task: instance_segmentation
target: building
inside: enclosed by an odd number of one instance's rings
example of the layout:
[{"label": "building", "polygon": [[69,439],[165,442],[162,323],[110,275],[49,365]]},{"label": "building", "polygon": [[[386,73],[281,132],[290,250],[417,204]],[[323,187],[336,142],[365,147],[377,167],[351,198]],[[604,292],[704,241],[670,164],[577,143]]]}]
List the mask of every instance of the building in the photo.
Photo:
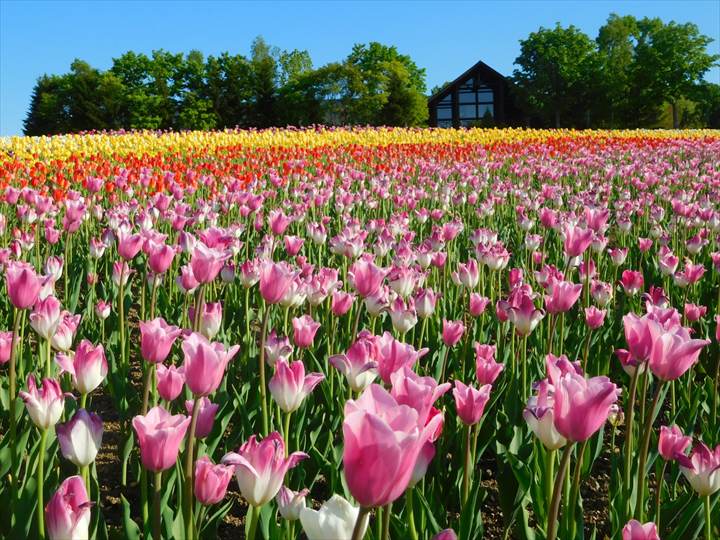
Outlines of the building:
[{"label": "building", "polygon": [[515,114],[512,102],[508,95],[509,85],[505,77],[484,63],[480,61],[438,92],[430,97],[428,101],[429,113],[429,125],[435,127],[467,127],[479,125],[505,125],[514,120]]}]

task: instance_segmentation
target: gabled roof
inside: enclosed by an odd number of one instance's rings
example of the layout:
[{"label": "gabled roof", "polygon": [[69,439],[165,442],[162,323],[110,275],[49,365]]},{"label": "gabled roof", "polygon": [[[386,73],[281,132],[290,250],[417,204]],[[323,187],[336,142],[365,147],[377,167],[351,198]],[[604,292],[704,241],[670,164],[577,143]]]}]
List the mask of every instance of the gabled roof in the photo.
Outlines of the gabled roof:
[{"label": "gabled roof", "polygon": [[441,99],[451,92],[454,87],[459,85],[466,80],[466,78],[476,73],[480,73],[485,80],[505,81],[505,77],[482,61],[479,61],[458,77],[439,91],[428,98],[428,102],[431,103]]}]

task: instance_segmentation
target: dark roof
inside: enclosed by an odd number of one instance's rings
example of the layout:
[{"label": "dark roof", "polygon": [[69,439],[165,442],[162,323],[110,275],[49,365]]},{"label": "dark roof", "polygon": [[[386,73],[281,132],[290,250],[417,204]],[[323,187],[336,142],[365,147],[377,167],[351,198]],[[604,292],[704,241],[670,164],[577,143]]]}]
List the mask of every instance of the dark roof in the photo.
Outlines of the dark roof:
[{"label": "dark roof", "polygon": [[481,73],[485,80],[505,81],[505,77],[482,61],[479,61],[450,83],[428,98],[428,102],[431,103],[444,97],[456,86],[462,83],[467,77],[476,73]]}]

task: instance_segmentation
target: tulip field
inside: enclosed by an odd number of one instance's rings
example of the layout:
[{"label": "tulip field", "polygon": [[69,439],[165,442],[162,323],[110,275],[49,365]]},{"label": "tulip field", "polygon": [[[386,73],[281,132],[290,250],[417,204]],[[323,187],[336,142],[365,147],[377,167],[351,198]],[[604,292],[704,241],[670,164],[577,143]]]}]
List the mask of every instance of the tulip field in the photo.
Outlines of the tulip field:
[{"label": "tulip field", "polygon": [[720,135],[711,131],[617,131],[315,128],[217,132],[128,132],[0,138],[0,433],[0,539],[95,539],[404,540],[542,539],[707,540],[720,538]]}]

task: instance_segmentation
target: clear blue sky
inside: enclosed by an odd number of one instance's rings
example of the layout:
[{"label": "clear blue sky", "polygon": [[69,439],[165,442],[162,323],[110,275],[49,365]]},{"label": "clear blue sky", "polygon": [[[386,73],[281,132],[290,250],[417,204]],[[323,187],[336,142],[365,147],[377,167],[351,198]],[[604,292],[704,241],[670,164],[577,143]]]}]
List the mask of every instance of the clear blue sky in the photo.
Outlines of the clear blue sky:
[{"label": "clear blue sky", "polygon": [[[571,1],[415,2],[243,2],[217,1],[213,2],[69,1],[56,0],[48,2],[0,0],[0,135],[20,134],[35,79],[43,73],[65,73],[74,58],[80,58],[103,70],[111,66],[111,59],[128,50],[148,53],[160,47],[176,53],[197,49],[208,55],[225,51],[247,54],[253,37],[261,34],[271,44],[284,49],[307,49],[316,66],[345,57],[354,43],[376,41],[395,45],[427,70],[428,88],[454,78],[480,59],[504,74],[510,74],[519,49],[518,41],[541,26],[574,24],[593,38],[611,12],[695,23],[703,33],[715,39],[709,50],[720,53],[720,0]],[[706,78],[720,83],[720,69],[715,69]]]}]

